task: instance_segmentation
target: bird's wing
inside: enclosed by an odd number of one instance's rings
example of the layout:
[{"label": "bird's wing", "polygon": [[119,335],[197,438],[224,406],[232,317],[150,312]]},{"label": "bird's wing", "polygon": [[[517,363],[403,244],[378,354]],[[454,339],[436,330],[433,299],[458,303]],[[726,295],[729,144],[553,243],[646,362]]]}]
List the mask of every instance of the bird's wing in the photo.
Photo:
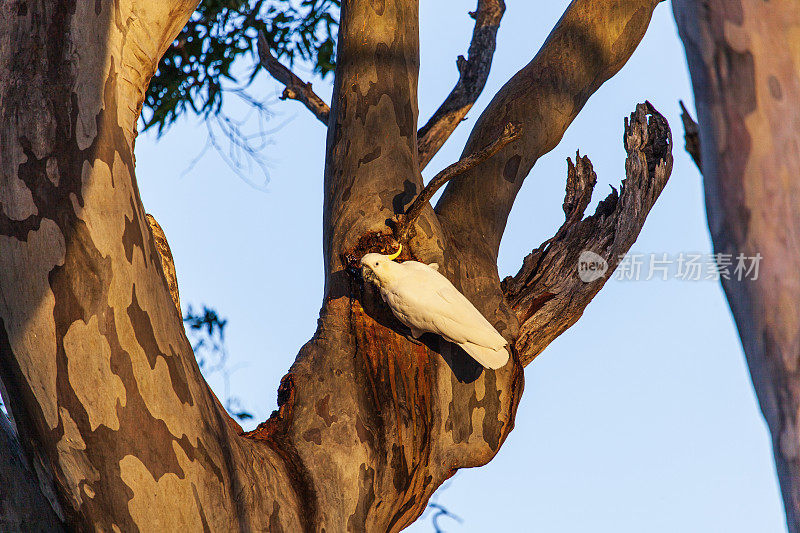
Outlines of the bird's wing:
[{"label": "bird's wing", "polygon": [[401,264],[406,269],[411,269],[424,272],[430,270],[438,271],[439,267],[438,263],[434,263],[426,264],[421,262],[415,261],[406,261]]},{"label": "bird's wing", "polygon": [[505,347],[498,349],[488,348],[469,343],[462,343],[458,345],[463,349],[474,359],[486,368],[494,369],[498,369],[504,366],[508,362],[509,354]]},{"label": "bird's wing", "polygon": [[464,295],[459,292],[443,275],[425,265],[419,263],[405,268],[405,274],[388,288],[384,296],[387,302],[398,317],[406,324],[422,330],[436,333],[453,342],[460,343],[466,342],[489,348],[498,349],[506,345],[506,341]]},{"label": "bird's wing", "polygon": [[442,335],[458,343],[467,342],[488,348],[498,349],[506,345],[506,341],[493,326],[471,302],[448,281],[440,287],[437,294],[443,303],[441,310],[433,321]]}]

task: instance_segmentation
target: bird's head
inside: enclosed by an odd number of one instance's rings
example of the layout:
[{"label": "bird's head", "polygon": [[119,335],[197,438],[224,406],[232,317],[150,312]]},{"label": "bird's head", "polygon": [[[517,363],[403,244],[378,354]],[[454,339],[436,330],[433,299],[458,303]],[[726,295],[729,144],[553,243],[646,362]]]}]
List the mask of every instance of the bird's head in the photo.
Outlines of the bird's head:
[{"label": "bird's head", "polygon": [[398,257],[403,249],[401,244],[398,249],[393,255],[386,255],[375,253],[366,254],[361,260],[362,270],[362,275],[365,280],[373,283],[378,286],[389,278],[394,259]]}]

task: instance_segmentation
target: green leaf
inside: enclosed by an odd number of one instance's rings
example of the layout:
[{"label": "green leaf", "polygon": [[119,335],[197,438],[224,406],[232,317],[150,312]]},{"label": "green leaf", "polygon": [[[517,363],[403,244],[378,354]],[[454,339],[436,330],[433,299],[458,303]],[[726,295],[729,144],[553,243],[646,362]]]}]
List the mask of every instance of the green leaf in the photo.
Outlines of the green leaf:
[{"label": "green leaf", "polygon": [[[324,77],[335,68],[335,43],[341,0],[253,0],[203,0],[186,25],[164,55],[146,93],[142,118],[144,130],[155,127],[160,136],[179,118],[189,112],[206,118],[219,114],[228,91],[241,89],[251,84],[258,70],[254,41],[259,30],[263,31],[274,54],[291,65],[297,57],[311,64],[314,72]],[[241,75],[231,71],[233,63],[240,59],[249,59],[254,67]]]}]

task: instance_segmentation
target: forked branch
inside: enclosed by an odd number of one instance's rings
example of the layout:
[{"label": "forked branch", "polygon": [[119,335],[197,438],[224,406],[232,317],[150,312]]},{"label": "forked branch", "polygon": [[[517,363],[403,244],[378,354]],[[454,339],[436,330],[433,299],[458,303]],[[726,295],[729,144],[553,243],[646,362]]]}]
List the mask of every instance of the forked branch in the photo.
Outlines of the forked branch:
[{"label": "forked branch", "polygon": [[396,229],[395,233],[398,241],[403,242],[408,238],[410,230],[421,213],[423,209],[442,186],[452,179],[475,167],[495,155],[498,151],[521,135],[521,127],[517,124],[509,123],[505,127],[501,135],[487,147],[466,157],[447,167],[436,175],[430,181],[411,203],[405,214],[397,216],[395,221]]},{"label": "forked branch", "polygon": [[516,312],[520,325],[520,332],[515,344],[523,364],[529,363],[551,342],[579,319],[587,305],[603,286],[637,238],[648,214],[666,184],[672,169],[672,140],[668,122],[649,103],[639,104],[629,120],[625,120],[624,144],[628,155],[625,163],[626,175],[618,194],[615,190],[599,204],[594,214],[584,218],[584,212],[590,201],[596,178],[589,158],[577,156],[575,164],[568,160],[568,175],[564,208],[566,220],[556,234],[525,258],[522,268],[515,276],[506,278],[502,285],[506,297]]},{"label": "forked branch", "polygon": [[[459,55],[456,62],[459,73],[459,80],[444,101],[428,121],[418,132],[418,149],[420,170],[424,168],[443,145],[469,111],[483,90],[490,71],[492,60],[496,47],[496,36],[505,8],[504,0],[478,0],[476,11],[469,13],[476,20],[466,59]],[[311,83],[305,82],[277,60],[270,50],[264,35],[259,31],[258,48],[261,65],[278,81],[285,86],[281,99],[297,100],[306,106],[323,124],[327,125],[331,108],[313,91]]]}]

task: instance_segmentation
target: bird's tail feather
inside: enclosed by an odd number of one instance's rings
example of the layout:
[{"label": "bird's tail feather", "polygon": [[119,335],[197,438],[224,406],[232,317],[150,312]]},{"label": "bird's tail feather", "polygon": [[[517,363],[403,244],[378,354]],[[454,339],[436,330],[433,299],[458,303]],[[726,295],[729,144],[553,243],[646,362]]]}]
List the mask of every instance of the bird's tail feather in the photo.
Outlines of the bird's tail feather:
[{"label": "bird's tail feather", "polygon": [[498,369],[504,366],[507,362],[509,358],[509,353],[505,347],[497,349],[489,348],[467,342],[459,344],[466,352],[483,366],[490,369]]}]

